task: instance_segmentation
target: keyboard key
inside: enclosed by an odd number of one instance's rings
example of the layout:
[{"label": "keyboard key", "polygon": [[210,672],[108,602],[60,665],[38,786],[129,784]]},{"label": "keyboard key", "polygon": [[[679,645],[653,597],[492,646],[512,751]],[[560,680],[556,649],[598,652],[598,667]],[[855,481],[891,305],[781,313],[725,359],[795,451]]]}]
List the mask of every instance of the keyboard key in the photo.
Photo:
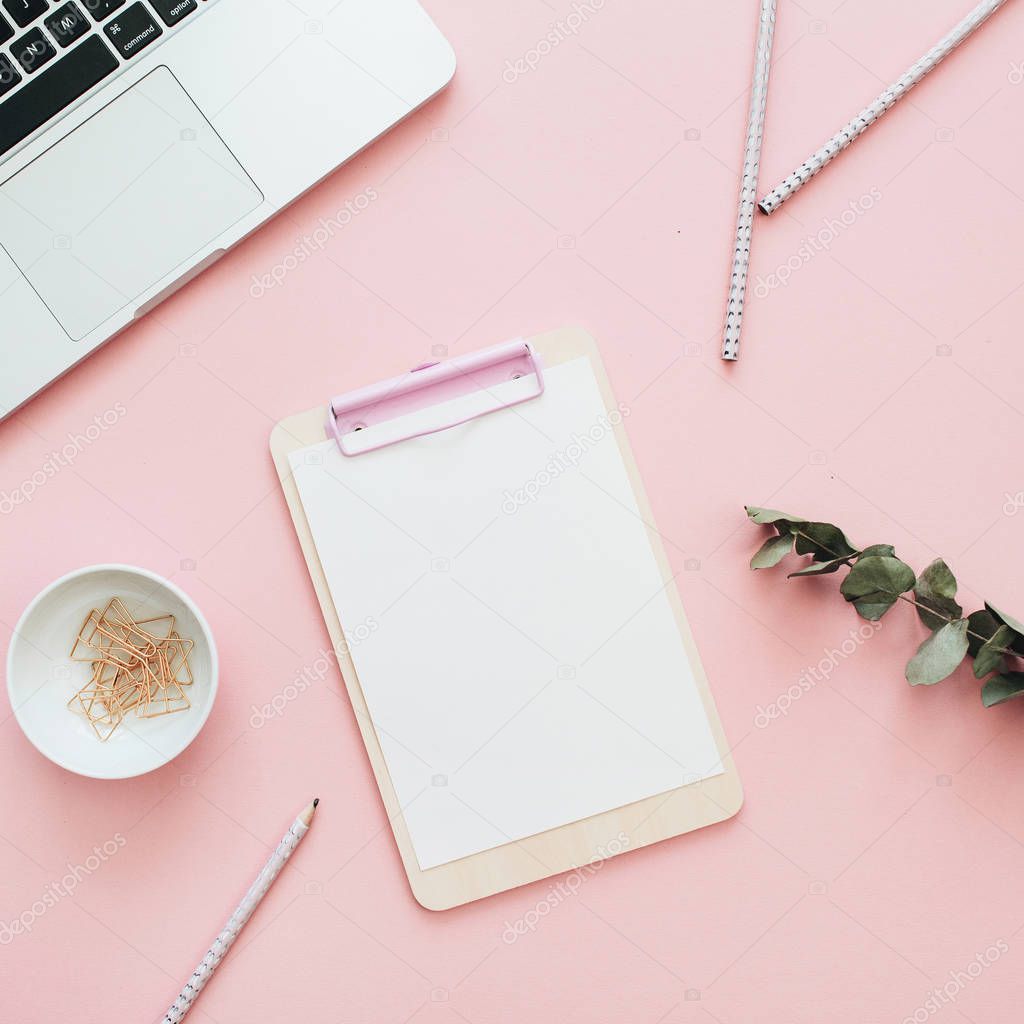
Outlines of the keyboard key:
[{"label": "keyboard key", "polygon": [[18,26],[22,28],[27,27],[33,20],[46,12],[48,8],[47,0],[3,0],[3,4]]},{"label": "keyboard key", "polygon": [[180,21],[198,9],[197,0],[151,0],[152,5],[168,27],[174,26]]},{"label": "keyboard key", "polygon": [[94,35],[84,41],[0,105],[0,156],[22,141],[119,67],[119,62],[99,37]]},{"label": "keyboard key", "polygon": [[0,17],[0,43],[4,43],[13,37],[15,33],[14,30],[6,20]]},{"label": "keyboard key", "polygon": [[12,53],[28,74],[32,74],[55,57],[57,52],[39,28],[31,30],[10,46]]},{"label": "keyboard key", "polygon": [[61,47],[65,48],[82,36],[89,30],[91,24],[74,2],[68,2],[61,7],[46,19],[44,23],[51,34]]},{"label": "keyboard key", "polygon": [[[14,65],[6,55],[0,53],[0,97],[10,90],[22,80],[22,77],[17,70]],[[1,111],[7,108],[0,108]]]},{"label": "keyboard key", "polygon": [[105,25],[104,31],[115,47],[126,60],[135,56],[164,33],[141,3],[136,3]]},{"label": "keyboard key", "polygon": [[83,3],[89,13],[96,22],[101,21],[115,11],[124,6],[126,0],[83,0]]}]

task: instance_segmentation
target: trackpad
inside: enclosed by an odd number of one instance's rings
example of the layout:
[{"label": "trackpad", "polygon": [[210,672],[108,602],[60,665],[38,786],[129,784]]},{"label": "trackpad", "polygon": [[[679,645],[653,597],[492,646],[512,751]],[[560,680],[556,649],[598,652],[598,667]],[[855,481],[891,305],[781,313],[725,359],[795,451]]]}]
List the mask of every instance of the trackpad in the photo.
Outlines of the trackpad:
[{"label": "trackpad", "polygon": [[192,261],[222,233],[264,202],[260,191],[171,72],[161,66],[0,186],[0,241],[73,340],[81,340],[174,271]]}]

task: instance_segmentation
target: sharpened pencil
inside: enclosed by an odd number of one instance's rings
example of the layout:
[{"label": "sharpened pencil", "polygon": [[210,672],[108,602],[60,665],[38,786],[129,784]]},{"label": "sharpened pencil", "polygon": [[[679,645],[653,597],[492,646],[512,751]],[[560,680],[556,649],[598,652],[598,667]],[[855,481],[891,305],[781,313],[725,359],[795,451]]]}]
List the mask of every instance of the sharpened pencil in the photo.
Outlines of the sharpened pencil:
[{"label": "sharpened pencil", "polygon": [[895,83],[885,90],[867,107],[798,167],[791,175],[765,195],[758,205],[763,213],[771,214],[800,189],[860,136],[900,99],[904,96],[1009,0],[984,0],[942,39],[907,70]]},{"label": "sharpened pencil", "polygon": [[319,801],[317,797],[296,818],[238,906],[164,1017],[163,1024],[178,1024],[184,1018],[287,862],[311,826]]}]

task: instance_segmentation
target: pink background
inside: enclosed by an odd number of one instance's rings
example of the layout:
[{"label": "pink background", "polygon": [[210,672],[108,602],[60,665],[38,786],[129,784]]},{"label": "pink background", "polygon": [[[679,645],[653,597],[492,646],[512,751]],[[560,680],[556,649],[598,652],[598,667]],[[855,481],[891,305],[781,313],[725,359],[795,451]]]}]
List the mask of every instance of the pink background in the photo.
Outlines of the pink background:
[{"label": "pink background", "polygon": [[[985,597],[1021,615],[1024,521],[1022,313],[1024,7],[1014,4],[778,215],[758,219],[743,359],[733,368],[718,361],[757,1],[609,0],[526,75],[509,72],[571,8],[567,0],[427,0],[461,60],[449,91],[0,428],[0,492],[15,492],[73,435],[121,403],[119,421],[0,523],[0,644],[36,591],[72,567],[110,560],[140,564],[173,578],[201,604],[219,639],[223,670],[219,701],[200,739],[171,766],[133,782],[98,783],[69,776],[33,751],[7,708],[0,723],[0,924],[21,916],[72,866],[120,833],[125,847],[0,951],[0,1017],[21,1022],[157,1020],[294,813],[315,792],[324,799],[315,829],[198,1005],[196,1021],[557,1022],[834,1022],[1017,1019],[1024,985],[1024,803],[1020,800],[1022,704],[985,712],[967,670],[934,689],[909,689],[901,670],[923,632],[907,607],[766,727],[758,715],[862,624],[836,593],[836,578],[796,582],[745,567],[762,534],[744,521],[744,502],[839,521],[859,543],[890,541],[917,568],[941,553],[953,565],[969,608]],[[411,899],[336,669],[257,729],[251,711],[281,693],[329,644],[266,447],[275,420],[431,358],[570,323],[598,337],[636,452],[747,791],[745,810],[730,823],[613,860],[563,899],[547,881],[438,916]],[[761,185],[772,185],[965,13],[969,0],[781,0]],[[258,299],[250,290],[326,219],[370,188],[379,196],[328,243]],[[550,911],[513,944],[505,928],[541,906]],[[801,246],[833,220],[828,250],[801,257]],[[953,1002],[928,1006],[929,991],[950,982]]]}]

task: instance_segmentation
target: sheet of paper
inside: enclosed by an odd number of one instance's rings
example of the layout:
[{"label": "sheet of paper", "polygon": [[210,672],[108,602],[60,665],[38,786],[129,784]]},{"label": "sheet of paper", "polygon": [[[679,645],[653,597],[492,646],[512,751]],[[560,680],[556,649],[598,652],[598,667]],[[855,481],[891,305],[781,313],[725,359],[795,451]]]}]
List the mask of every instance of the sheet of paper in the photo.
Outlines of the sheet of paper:
[{"label": "sheet of paper", "polygon": [[[322,564],[421,868],[428,869],[721,773],[719,756],[612,427],[617,410],[606,410],[587,359],[579,359],[548,369],[543,397],[440,433],[347,459],[331,441],[292,454],[292,469]],[[465,398],[417,415],[451,417]],[[496,398],[526,385],[513,380],[492,391]]]}]

